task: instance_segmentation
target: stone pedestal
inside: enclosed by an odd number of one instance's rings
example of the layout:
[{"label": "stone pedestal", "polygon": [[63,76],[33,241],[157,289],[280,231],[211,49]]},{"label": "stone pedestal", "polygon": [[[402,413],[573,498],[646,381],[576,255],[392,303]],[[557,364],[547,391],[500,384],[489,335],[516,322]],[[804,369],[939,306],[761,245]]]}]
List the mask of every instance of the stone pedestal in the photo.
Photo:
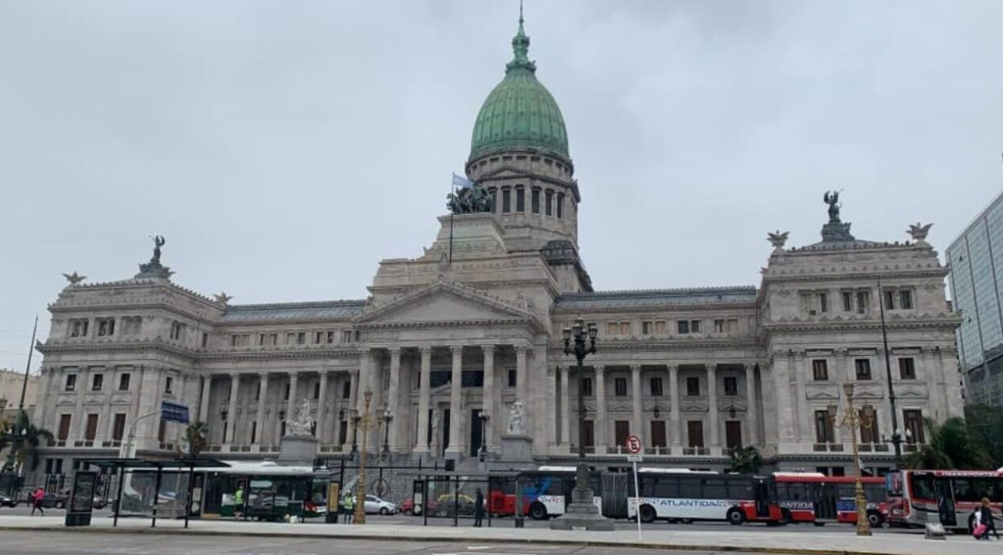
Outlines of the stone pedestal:
[{"label": "stone pedestal", "polygon": [[280,438],[280,450],[278,461],[283,464],[313,465],[318,452],[318,440],[312,436],[290,435]]},{"label": "stone pedestal", "polygon": [[[551,522],[551,529],[564,530],[614,531],[614,522],[602,516],[598,507],[595,503],[594,494],[590,488],[583,488],[575,487],[572,492],[572,500],[569,504],[564,515]],[[577,483],[589,483],[589,472],[587,466],[580,465],[577,470],[578,474]]]},{"label": "stone pedestal", "polygon": [[488,461],[490,468],[498,470],[531,470],[537,468],[532,456],[532,438],[523,434],[503,434],[500,439],[500,451],[495,460]]}]

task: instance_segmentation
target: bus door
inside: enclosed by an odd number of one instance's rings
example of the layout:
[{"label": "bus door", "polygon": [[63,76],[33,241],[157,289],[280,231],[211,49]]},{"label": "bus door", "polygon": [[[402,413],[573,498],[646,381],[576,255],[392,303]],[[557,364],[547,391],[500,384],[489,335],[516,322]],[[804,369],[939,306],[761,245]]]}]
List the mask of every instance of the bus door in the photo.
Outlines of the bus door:
[{"label": "bus door", "polygon": [[808,487],[810,494],[810,498],[813,503],[816,521],[837,520],[836,493],[836,489],[835,484],[829,483],[809,483]]},{"label": "bus door", "polygon": [[948,478],[934,478],[934,487],[940,521],[943,526],[948,527],[953,527],[957,526],[957,518],[956,513],[953,482]]},{"label": "bus door", "polygon": [[775,500],[776,495],[771,495],[771,485],[769,481],[764,479],[757,479],[754,485],[755,505],[757,518],[769,519],[770,515],[770,503]]}]

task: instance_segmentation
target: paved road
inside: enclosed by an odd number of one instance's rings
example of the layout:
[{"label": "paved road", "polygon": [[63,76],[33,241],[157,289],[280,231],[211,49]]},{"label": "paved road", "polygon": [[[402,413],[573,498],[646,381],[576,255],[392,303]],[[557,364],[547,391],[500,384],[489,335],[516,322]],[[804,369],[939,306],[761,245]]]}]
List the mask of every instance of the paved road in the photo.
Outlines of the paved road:
[{"label": "paved road", "polygon": [[[713,552],[612,548],[592,548],[572,546],[540,546],[512,544],[478,544],[381,541],[294,539],[286,538],[181,537],[144,534],[130,535],[118,534],[47,532],[49,533],[5,532],[0,543],[0,554],[51,555],[277,555],[467,555],[650,555],[712,555]],[[730,551],[728,555],[743,555]]]}]

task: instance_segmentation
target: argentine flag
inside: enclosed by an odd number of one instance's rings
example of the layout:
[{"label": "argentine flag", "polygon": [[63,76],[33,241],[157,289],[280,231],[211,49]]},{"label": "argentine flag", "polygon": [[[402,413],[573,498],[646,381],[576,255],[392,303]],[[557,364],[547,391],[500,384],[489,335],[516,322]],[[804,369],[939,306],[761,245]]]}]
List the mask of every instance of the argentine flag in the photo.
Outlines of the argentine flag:
[{"label": "argentine flag", "polygon": [[454,188],[464,189],[473,186],[474,182],[462,176],[458,175],[454,172],[452,175],[452,184]]}]

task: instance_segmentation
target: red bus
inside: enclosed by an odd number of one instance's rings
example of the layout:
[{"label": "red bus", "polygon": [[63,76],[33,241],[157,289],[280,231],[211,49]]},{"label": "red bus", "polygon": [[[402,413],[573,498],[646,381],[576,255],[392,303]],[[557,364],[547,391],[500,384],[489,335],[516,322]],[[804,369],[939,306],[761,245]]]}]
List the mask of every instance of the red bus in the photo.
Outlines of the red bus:
[{"label": "red bus", "polygon": [[[774,478],[776,482],[778,502],[783,512],[782,522],[811,523],[821,526],[828,522],[857,523],[857,510],[855,496],[855,478],[851,476],[828,476],[818,473],[776,472]],[[889,506],[886,490],[886,479],[879,477],[863,477],[862,480],[867,501],[867,514],[869,523],[875,528],[887,521]]]},{"label": "red bus", "polygon": [[964,530],[971,527],[970,519],[984,496],[989,498],[993,512],[999,513],[1003,504],[1003,472],[995,471],[917,470],[906,470],[888,474],[886,478],[887,492],[891,501],[889,516],[891,525],[911,527],[940,522],[947,529]]}]

